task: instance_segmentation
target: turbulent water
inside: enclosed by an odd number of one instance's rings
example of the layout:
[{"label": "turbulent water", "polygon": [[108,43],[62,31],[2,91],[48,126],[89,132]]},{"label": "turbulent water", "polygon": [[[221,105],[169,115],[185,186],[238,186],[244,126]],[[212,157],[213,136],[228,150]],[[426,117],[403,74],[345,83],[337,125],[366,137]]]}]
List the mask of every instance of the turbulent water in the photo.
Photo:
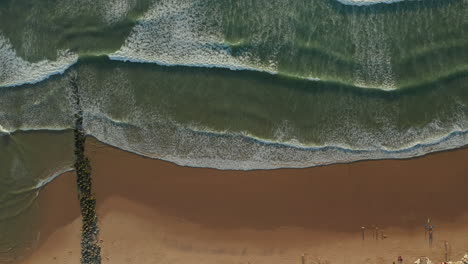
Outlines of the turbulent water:
[{"label": "turbulent water", "polygon": [[2,0],[0,4],[0,198],[0,204],[12,204],[1,208],[0,220],[26,208],[35,197],[35,190],[58,172],[69,169],[72,152],[70,128],[74,125],[69,80],[71,75],[77,75],[81,93],[85,131],[105,143],[146,156],[168,160],[182,165],[246,170],[285,167],[303,167],[367,159],[406,158],[467,145],[468,139],[468,0],[373,1],[367,0],[108,0]]},{"label": "turbulent water", "polygon": [[70,73],[78,75],[84,103],[86,132],[102,141],[127,150],[192,166],[206,166],[224,169],[246,169],[288,167],[301,167],[365,159],[410,157],[466,144],[467,116],[467,94],[465,90],[468,52],[466,1],[409,1],[390,4],[365,1],[367,5],[347,5],[331,0],[299,1],[235,1],[185,0],[143,1],[132,0],[96,1],[79,0],[80,4],[63,1],[21,1],[3,1],[0,5],[0,86],[0,128],[4,134],[22,130],[64,130],[72,127],[72,111],[68,81]]}]

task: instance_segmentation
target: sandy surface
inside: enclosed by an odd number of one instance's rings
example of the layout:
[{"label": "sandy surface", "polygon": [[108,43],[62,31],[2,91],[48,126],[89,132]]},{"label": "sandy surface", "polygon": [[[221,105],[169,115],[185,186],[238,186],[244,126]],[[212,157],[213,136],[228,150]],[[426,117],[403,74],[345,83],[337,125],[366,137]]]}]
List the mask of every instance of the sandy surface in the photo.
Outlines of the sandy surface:
[{"label": "sandy surface", "polygon": [[79,263],[80,254],[81,224],[80,212],[76,189],[75,177],[74,173],[69,172],[62,175],[46,186],[40,193],[37,203],[41,210],[41,214],[39,219],[41,227],[38,246],[26,259],[20,262],[26,264],[43,264],[41,263],[60,264]]},{"label": "sandy surface", "polygon": [[[468,205],[465,201],[468,185],[468,149],[440,153],[412,160],[362,162],[305,169],[288,169],[265,171],[224,171],[182,167],[166,162],[148,159],[103,145],[89,139],[87,149],[93,165],[94,187],[98,200],[98,212],[103,250],[103,263],[201,263],[205,264],[216,263],[302,263],[301,255],[305,253],[305,263],[392,263],[401,254],[407,263],[425,254],[435,261],[443,261],[445,252],[443,243],[448,240],[450,257],[458,261],[468,249]],[[34,253],[25,263],[52,263],[54,256],[61,263],[79,263],[79,235],[80,219],[69,210],[56,210],[48,215],[69,220],[48,225],[59,227],[45,239]],[[424,222],[431,216],[435,225],[434,244],[431,249],[424,235]],[[60,186],[53,182],[42,193],[50,193],[49,201],[61,198],[63,203],[73,203],[59,191]],[[372,226],[378,226],[388,238],[373,240]],[[364,242],[361,236],[361,226],[367,226]]]}]

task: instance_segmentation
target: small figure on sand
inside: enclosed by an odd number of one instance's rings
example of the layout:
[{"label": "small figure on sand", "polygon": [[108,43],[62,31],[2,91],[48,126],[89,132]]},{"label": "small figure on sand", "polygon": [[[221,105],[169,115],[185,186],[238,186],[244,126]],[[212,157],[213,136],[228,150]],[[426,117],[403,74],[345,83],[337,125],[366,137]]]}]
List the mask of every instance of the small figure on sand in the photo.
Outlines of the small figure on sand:
[{"label": "small figure on sand", "polygon": [[428,228],[429,236],[429,245],[432,246],[433,238],[433,230],[434,226],[432,225],[431,224]]},{"label": "small figure on sand", "polygon": [[365,229],[366,229],[363,225],[361,228],[362,238],[362,240],[365,240]]},{"label": "small figure on sand", "polygon": [[429,216],[425,225],[425,239],[427,239],[427,235],[429,228],[429,227],[431,224],[431,219]]},{"label": "small figure on sand", "polygon": [[445,262],[449,262],[448,261],[450,257],[449,254],[449,245],[448,241],[444,241],[445,255]]},{"label": "small figure on sand", "polygon": [[399,264],[403,263],[403,259],[402,256],[398,256],[397,260],[398,264]]},{"label": "small figure on sand", "polygon": [[431,218],[429,217],[425,225],[425,240],[427,237],[428,232],[429,234],[429,245],[432,246],[433,238],[433,233],[434,225],[431,224]]}]

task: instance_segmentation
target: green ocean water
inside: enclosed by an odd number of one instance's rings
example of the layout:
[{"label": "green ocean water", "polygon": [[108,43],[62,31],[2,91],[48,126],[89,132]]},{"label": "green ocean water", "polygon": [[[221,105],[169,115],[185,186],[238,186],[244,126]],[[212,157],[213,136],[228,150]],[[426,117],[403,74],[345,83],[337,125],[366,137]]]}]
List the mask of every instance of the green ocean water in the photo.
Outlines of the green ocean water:
[{"label": "green ocean water", "polygon": [[32,62],[57,59],[57,50],[70,50],[80,55],[101,55],[120,50],[119,58],[176,64],[204,65],[257,69],[271,71],[300,78],[312,78],[361,86],[391,89],[406,87],[432,81],[454,73],[466,71],[467,51],[467,27],[466,2],[462,0],[434,0],[412,1],[362,7],[343,5],[333,0],[295,1],[278,0],[272,1],[245,0],[241,1],[185,1],[181,0],[151,1],[124,0],[104,1],[55,1],[7,0],[0,3],[0,30],[18,56]]},{"label": "green ocean water", "polygon": [[9,259],[13,259],[26,248],[33,248],[40,233],[35,219],[40,209],[35,200],[40,190],[47,182],[60,173],[70,169],[73,163],[72,140],[72,135],[71,131],[57,132],[50,132],[39,131],[35,132],[17,132],[12,135],[0,137],[0,253],[0,264]]},{"label": "green ocean water", "polygon": [[[2,0],[0,6],[0,255],[10,257],[10,248],[20,247],[11,241],[34,241],[35,233],[19,229],[35,218],[34,205],[38,183],[69,167],[73,158],[71,129],[74,124],[69,81],[71,75],[77,75],[84,114],[84,131],[105,143],[146,156],[168,160],[181,165],[225,169],[263,169],[283,167],[303,167],[368,159],[407,158],[463,146],[468,143],[468,2],[464,0],[424,0],[362,6],[344,5],[334,0],[222,0],[73,0]],[[29,242],[20,242],[26,248]]]}]

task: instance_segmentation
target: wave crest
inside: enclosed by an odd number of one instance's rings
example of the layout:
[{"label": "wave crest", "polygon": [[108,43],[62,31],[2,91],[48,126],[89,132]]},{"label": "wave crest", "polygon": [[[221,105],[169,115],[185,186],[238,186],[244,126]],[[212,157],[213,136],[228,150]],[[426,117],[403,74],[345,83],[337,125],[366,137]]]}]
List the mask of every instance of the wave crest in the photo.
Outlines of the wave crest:
[{"label": "wave crest", "polygon": [[385,4],[391,4],[393,3],[405,1],[406,0],[336,0],[339,2],[346,5],[369,6],[368,5],[380,4],[384,3]]},{"label": "wave crest", "polygon": [[18,86],[24,84],[33,84],[44,80],[55,74],[61,74],[71,66],[76,63],[78,59],[78,55],[66,50],[61,50],[57,51],[57,60],[55,61],[44,60],[34,63],[29,62],[17,56],[16,52],[13,48],[9,40],[0,33],[0,87],[7,87]]}]

